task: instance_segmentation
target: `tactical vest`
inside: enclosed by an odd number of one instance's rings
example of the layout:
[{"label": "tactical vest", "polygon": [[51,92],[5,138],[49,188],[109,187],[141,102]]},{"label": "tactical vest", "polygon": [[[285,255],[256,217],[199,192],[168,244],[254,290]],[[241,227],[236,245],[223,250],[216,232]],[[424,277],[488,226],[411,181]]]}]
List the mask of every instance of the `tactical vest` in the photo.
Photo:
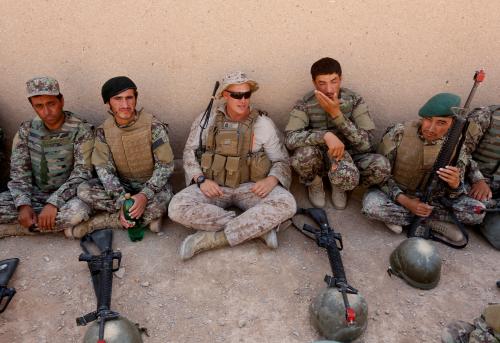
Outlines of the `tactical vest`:
[{"label": "tactical vest", "polygon": [[121,128],[117,126],[113,117],[108,118],[102,125],[104,132],[106,141],[111,151],[112,155],[119,177],[131,181],[144,182],[151,178],[154,168],[154,164],[152,148],[152,138],[151,127],[153,116],[142,111],[138,113],[138,118],[136,122],[128,127]]},{"label": "tactical vest", "polygon": [[69,177],[73,169],[74,157],[74,141],[78,132],[81,120],[75,117],[69,111],[64,111],[65,120],[62,126],[59,130],[55,131],[48,130],[41,119],[38,117],[32,119],[28,137],[28,146],[30,155],[32,172],[34,182],[39,189],[45,192],[52,192],[58,189]]},{"label": "tactical vest", "polygon": [[424,145],[424,141],[418,136],[419,120],[405,123],[404,127],[403,138],[397,150],[396,158],[392,172],[394,180],[407,191],[414,192],[424,185],[431,171],[442,145],[442,139],[439,143],[432,145]]},{"label": "tactical vest", "polygon": [[491,122],[489,128],[486,133],[485,133],[476,150],[473,154],[473,159],[477,162],[482,173],[489,178],[500,181],[500,172],[499,168],[500,154],[500,106],[489,107],[492,111]]},{"label": "tactical vest", "polygon": [[[336,130],[333,120],[328,113],[325,112],[316,99],[313,92],[304,97],[304,101],[306,104],[305,111],[309,118],[309,128],[315,130]],[[354,94],[350,91],[348,89],[342,88],[340,94],[340,101],[341,99],[340,109],[343,114],[346,118],[351,119],[354,106]]]},{"label": "tactical vest", "polygon": [[205,150],[201,157],[200,165],[206,178],[213,180],[220,185],[234,188],[243,183],[251,181],[256,182],[268,176],[271,166],[271,162],[263,150],[253,153],[252,151],[254,136],[254,126],[258,116],[263,114],[253,109],[247,119],[241,122],[233,121],[228,118],[222,113],[217,111],[214,120],[214,124],[208,129]]}]

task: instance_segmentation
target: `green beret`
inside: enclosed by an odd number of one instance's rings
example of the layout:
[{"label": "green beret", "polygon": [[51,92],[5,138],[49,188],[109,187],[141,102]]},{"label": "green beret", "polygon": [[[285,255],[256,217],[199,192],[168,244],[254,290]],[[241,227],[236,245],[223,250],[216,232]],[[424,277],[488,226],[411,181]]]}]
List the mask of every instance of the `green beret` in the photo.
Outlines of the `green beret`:
[{"label": "green beret", "polygon": [[437,116],[442,117],[446,117],[454,115],[451,109],[454,107],[460,107],[461,98],[457,95],[449,93],[439,93],[428,100],[418,113],[420,117],[432,117]]}]

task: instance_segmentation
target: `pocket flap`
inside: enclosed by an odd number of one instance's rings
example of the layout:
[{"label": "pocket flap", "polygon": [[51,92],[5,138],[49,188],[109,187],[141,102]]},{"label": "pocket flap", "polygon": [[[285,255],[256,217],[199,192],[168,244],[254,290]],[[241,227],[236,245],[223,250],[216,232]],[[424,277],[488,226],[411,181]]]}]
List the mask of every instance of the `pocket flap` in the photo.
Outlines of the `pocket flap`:
[{"label": "pocket flap", "polygon": [[200,165],[203,170],[207,170],[212,166],[213,154],[212,152],[206,152],[202,154],[201,158]]},{"label": "pocket flap", "polygon": [[224,170],[225,169],[226,157],[218,154],[217,153],[214,157],[211,169],[215,172],[213,173],[217,173]]},{"label": "pocket flap", "polygon": [[238,171],[239,169],[239,165],[240,157],[227,157],[226,165],[225,168],[229,174],[231,174]]}]

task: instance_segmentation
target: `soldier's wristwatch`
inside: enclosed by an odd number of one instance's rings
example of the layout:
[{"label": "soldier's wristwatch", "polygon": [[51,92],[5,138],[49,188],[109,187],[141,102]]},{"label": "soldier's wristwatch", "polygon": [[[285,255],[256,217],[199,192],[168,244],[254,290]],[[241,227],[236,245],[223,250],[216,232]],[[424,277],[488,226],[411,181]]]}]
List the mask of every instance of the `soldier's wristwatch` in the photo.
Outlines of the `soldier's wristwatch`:
[{"label": "soldier's wristwatch", "polygon": [[196,180],[196,183],[198,187],[199,189],[201,185],[204,181],[205,182],[206,179],[204,175],[200,175]]}]

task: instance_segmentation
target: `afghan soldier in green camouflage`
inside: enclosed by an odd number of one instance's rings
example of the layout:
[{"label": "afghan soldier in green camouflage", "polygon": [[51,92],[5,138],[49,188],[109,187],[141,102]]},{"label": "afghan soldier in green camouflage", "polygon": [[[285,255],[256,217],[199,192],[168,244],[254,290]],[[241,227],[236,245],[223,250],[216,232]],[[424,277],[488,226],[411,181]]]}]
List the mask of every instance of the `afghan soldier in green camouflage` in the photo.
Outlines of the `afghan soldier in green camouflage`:
[{"label": "afghan soldier in green camouflage", "polygon": [[446,326],[442,333],[441,340],[442,343],[500,343],[500,304],[489,304],[483,311],[482,315],[474,320],[472,324],[460,320],[453,322]]},{"label": "afghan soldier in green camouflage", "polygon": [[[378,152],[387,157],[392,166],[392,176],[378,188],[372,188],[364,194],[362,213],[370,218],[383,221],[389,229],[397,233],[402,233],[402,226],[409,225],[414,215],[425,217],[428,225],[437,234],[450,241],[459,242],[465,238],[446,210],[441,204],[435,201],[429,204],[423,203],[419,199],[423,192],[422,187],[426,181],[443,143],[445,136],[452,124],[452,108],[460,106],[460,99],[457,95],[446,93],[440,93],[429,100],[419,111],[420,120],[394,125],[387,130],[378,148]],[[465,168],[470,158],[470,147],[466,147],[462,152],[458,160],[457,166],[448,166],[438,171],[438,176],[446,185],[443,189],[442,194],[436,194],[435,198],[446,197],[450,200],[454,214],[462,223],[471,225],[480,223],[485,215],[474,212],[476,208],[484,209],[484,205],[478,201],[466,196],[463,180]]]},{"label": "afghan soldier in green camouflage", "polygon": [[128,77],[120,76],[108,80],[102,87],[103,102],[108,104],[113,117],[108,118],[96,131],[96,138],[91,160],[99,177],[81,185],[78,190],[78,196],[97,211],[107,211],[97,215],[89,221],[88,231],[109,227],[126,229],[134,226],[124,218],[122,207],[126,193],[131,193],[134,204],[130,210],[131,218],[142,218],[145,225],[149,224],[150,229],[154,232],[160,232],[161,218],[166,212],[168,204],[173,194],[169,180],[174,168],[173,155],[169,142],[167,126],[150,114],[142,110],[136,112],[137,94],[137,87]]},{"label": "afghan soldier in green camouflage", "polygon": [[295,106],[290,114],[288,123],[285,129],[285,143],[288,149],[292,151],[291,164],[300,177],[300,182],[308,186],[309,198],[314,207],[323,207],[325,203],[325,195],[322,178],[327,174],[332,186],[332,202],[337,209],[344,209],[347,202],[346,191],[350,191],[360,184],[367,187],[383,182],[390,174],[390,164],[383,156],[371,153],[374,149],[372,132],[376,128],[362,97],[347,88],[341,88],[342,74],[340,63],[331,58],[323,58],[312,64],[311,73],[315,90],[305,95]]},{"label": "afghan soldier in green camouflage", "polygon": [[64,99],[59,90],[59,84],[55,79],[48,77],[38,77],[27,81],[27,93],[29,101],[38,116],[31,120],[22,123],[14,139],[12,149],[10,179],[8,186],[10,192],[0,193],[0,237],[28,234],[32,231],[48,232],[63,231],[67,237],[73,237],[73,231],[83,224],[79,224],[89,218],[90,207],[76,197],[78,185],[90,179],[92,174],[91,155],[94,138],[92,126],[83,121],[68,111],[63,111]]},{"label": "afghan soldier in green camouflage", "polygon": [[[500,206],[500,106],[491,106],[479,108],[474,110],[469,117],[471,123],[469,127],[470,136],[474,139],[472,158],[467,176],[470,184],[469,196],[484,203],[487,208],[494,208]],[[496,249],[500,249],[500,215],[497,211],[487,214],[480,228],[482,233],[486,238]]]}]

